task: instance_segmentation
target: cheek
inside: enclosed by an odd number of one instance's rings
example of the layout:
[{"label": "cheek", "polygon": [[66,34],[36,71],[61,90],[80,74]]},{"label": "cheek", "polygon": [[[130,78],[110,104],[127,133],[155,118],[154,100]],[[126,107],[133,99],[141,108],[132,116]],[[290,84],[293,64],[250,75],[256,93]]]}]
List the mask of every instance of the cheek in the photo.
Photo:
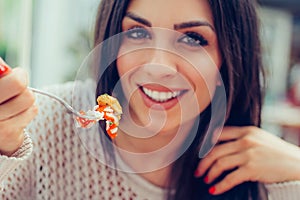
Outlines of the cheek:
[{"label": "cheek", "polygon": [[126,72],[130,70],[129,63],[127,62],[131,60],[127,58],[129,57],[125,55],[123,56],[118,57],[117,62],[117,68],[119,75],[120,78],[122,78]]},{"label": "cheek", "polygon": [[210,104],[214,95],[216,87],[216,84],[211,83],[207,83],[207,81],[201,77],[198,77],[197,82],[195,88],[195,96],[196,96],[200,111],[201,112]]},{"label": "cheek", "polygon": [[132,102],[134,99],[136,102],[137,92],[138,94],[137,88],[138,90],[136,82],[138,77],[136,71],[137,69],[141,64],[140,60],[136,54],[137,53],[128,53],[119,56],[116,62],[117,66],[118,73],[120,78],[120,81],[124,94],[129,102]]},{"label": "cheek", "polygon": [[202,58],[197,64],[197,66],[191,66],[193,65],[186,66],[182,72],[186,78],[187,76],[189,80],[189,81],[193,87],[194,93],[195,98],[197,98],[196,101],[197,101],[201,112],[208,106],[212,99],[214,95],[218,80],[219,74],[219,68],[213,63],[211,59],[206,59]]},{"label": "cheek", "polygon": [[136,67],[141,66],[142,62],[143,64],[143,58],[144,60],[145,56],[141,51],[137,52],[130,52],[124,53],[124,51],[121,46],[121,48],[117,59],[117,67],[120,78],[127,73],[135,69]]}]

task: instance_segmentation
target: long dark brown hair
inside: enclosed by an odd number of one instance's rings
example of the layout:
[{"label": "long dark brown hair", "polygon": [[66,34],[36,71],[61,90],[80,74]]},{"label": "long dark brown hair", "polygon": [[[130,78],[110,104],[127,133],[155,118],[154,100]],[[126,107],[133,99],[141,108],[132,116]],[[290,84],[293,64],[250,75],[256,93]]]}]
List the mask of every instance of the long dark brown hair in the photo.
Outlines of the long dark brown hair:
[{"label": "long dark brown hair", "polygon": [[[208,0],[214,17],[214,23],[223,60],[220,72],[224,83],[226,93],[227,107],[225,125],[238,126],[252,125],[256,126],[260,126],[261,119],[260,119],[262,103],[262,71],[261,50],[259,36],[259,28],[256,10],[256,1],[252,0],[232,0],[228,1],[220,0]],[[217,196],[213,196],[208,193],[208,189],[210,186],[204,183],[202,178],[196,179],[193,175],[199,161],[198,153],[205,131],[210,120],[210,105],[201,115],[201,122],[197,134],[192,143],[184,154],[177,160],[173,164],[172,170],[169,181],[170,187],[175,188],[175,194],[169,193],[167,198],[176,200],[191,199],[216,200],[260,199],[258,188],[258,183],[252,182],[247,182],[239,185],[224,194]],[[122,21],[125,15],[130,0],[102,0],[98,10],[95,32],[94,44],[95,46],[114,35],[122,32]],[[107,49],[101,53],[101,58],[107,58],[100,61],[100,72],[104,65],[110,67],[103,69],[103,74],[99,79],[98,87],[96,92],[96,96],[105,93],[111,94],[119,78],[116,66],[116,61],[109,63],[106,62],[116,57],[117,53],[116,49],[109,49],[109,43]],[[111,152],[111,145],[105,143],[106,152]],[[221,180],[229,172],[225,172],[217,181]],[[114,41],[114,45],[120,45],[120,41]],[[108,155],[106,159],[111,159],[114,155]]]}]

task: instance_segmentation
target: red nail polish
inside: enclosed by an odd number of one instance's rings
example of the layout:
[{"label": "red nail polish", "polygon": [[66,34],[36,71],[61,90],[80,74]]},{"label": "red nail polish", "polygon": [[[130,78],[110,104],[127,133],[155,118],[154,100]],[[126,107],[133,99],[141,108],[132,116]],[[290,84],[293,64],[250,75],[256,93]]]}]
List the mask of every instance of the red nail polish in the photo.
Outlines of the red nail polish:
[{"label": "red nail polish", "polygon": [[199,173],[197,169],[194,173],[194,176],[197,177],[199,176]]},{"label": "red nail polish", "polygon": [[0,63],[0,77],[3,76],[9,72],[10,72],[11,69],[6,65]]},{"label": "red nail polish", "polygon": [[210,194],[214,194],[216,190],[215,186],[213,186],[209,188],[209,192]]},{"label": "red nail polish", "polygon": [[208,176],[205,176],[204,181],[206,183],[208,183]]}]

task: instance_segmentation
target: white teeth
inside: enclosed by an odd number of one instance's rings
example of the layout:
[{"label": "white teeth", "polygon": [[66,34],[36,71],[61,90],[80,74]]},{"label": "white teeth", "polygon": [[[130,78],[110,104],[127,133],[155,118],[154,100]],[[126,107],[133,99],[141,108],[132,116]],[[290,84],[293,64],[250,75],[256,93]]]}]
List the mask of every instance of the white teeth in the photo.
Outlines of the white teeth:
[{"label": "white teeth", "polygon": [[173,98],[177,97],[178,95],[179,97],[180,92],[178,90],[177,92],[173,92],[172,95]]},{"label": "white teeth", "polygon": [[153,91],[152,94],[152,98],[155,99],[159,100],[159,92],[155,91]]},{"label": "white teeth", "polygon": [[181,93],[180,91],[172,92],[161,92],[155,91],[142,87],[143,92],[149,97],[154,100],[160,102],[164,102],[170,100],[170,99],[178,97]]}]

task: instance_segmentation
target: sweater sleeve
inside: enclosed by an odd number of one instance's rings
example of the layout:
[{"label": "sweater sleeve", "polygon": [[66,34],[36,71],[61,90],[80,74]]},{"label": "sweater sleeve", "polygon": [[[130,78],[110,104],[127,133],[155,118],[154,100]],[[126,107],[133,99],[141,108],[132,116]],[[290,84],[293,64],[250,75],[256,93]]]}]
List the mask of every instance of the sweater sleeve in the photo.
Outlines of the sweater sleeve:
[{"label": "sweater sleeve", "polygon": [[[33,148],[32,141],[27,131],[25,129],[24,131],[24,140],[22,146],[12,155],[8,157],[9,156],[0,155],[0,195],[1,199],[5,199],[4,196],[5,193],[8,185],[12,184],[11,177],[17,171],[22,172],[25,174],[29,171],[27,170],[23,170],[27,168],[25,166],[26,162],[30,157],[32,153]],[[24,183],[28,180],[26,179],[25,179],[21,181],[19,178],[19,182],[23,182]],[[28,175],[23,176],[29,178],[29,173]],[[21,169],[19,170],[16,169]]]},{"label": "sweater sleeve", "polygon": [[21,164],[25,160],[31,155],[33,147],[32,145],[32,141],[27,132],[27,131],[24,130],[24,141],[22,145],[14,154],[9,157],[8,156],[0,155],[0,181],[2,184],[3,186],[3,183],[8,174],[9,174]]},{"label": "sweater sleeve", "polygon": [[292,182],[287,182],[271,184],[266,184],[265,186],[268,192],[269,199],[272,200],[299,200],[300,198],[300,181],[290,181]]}]

